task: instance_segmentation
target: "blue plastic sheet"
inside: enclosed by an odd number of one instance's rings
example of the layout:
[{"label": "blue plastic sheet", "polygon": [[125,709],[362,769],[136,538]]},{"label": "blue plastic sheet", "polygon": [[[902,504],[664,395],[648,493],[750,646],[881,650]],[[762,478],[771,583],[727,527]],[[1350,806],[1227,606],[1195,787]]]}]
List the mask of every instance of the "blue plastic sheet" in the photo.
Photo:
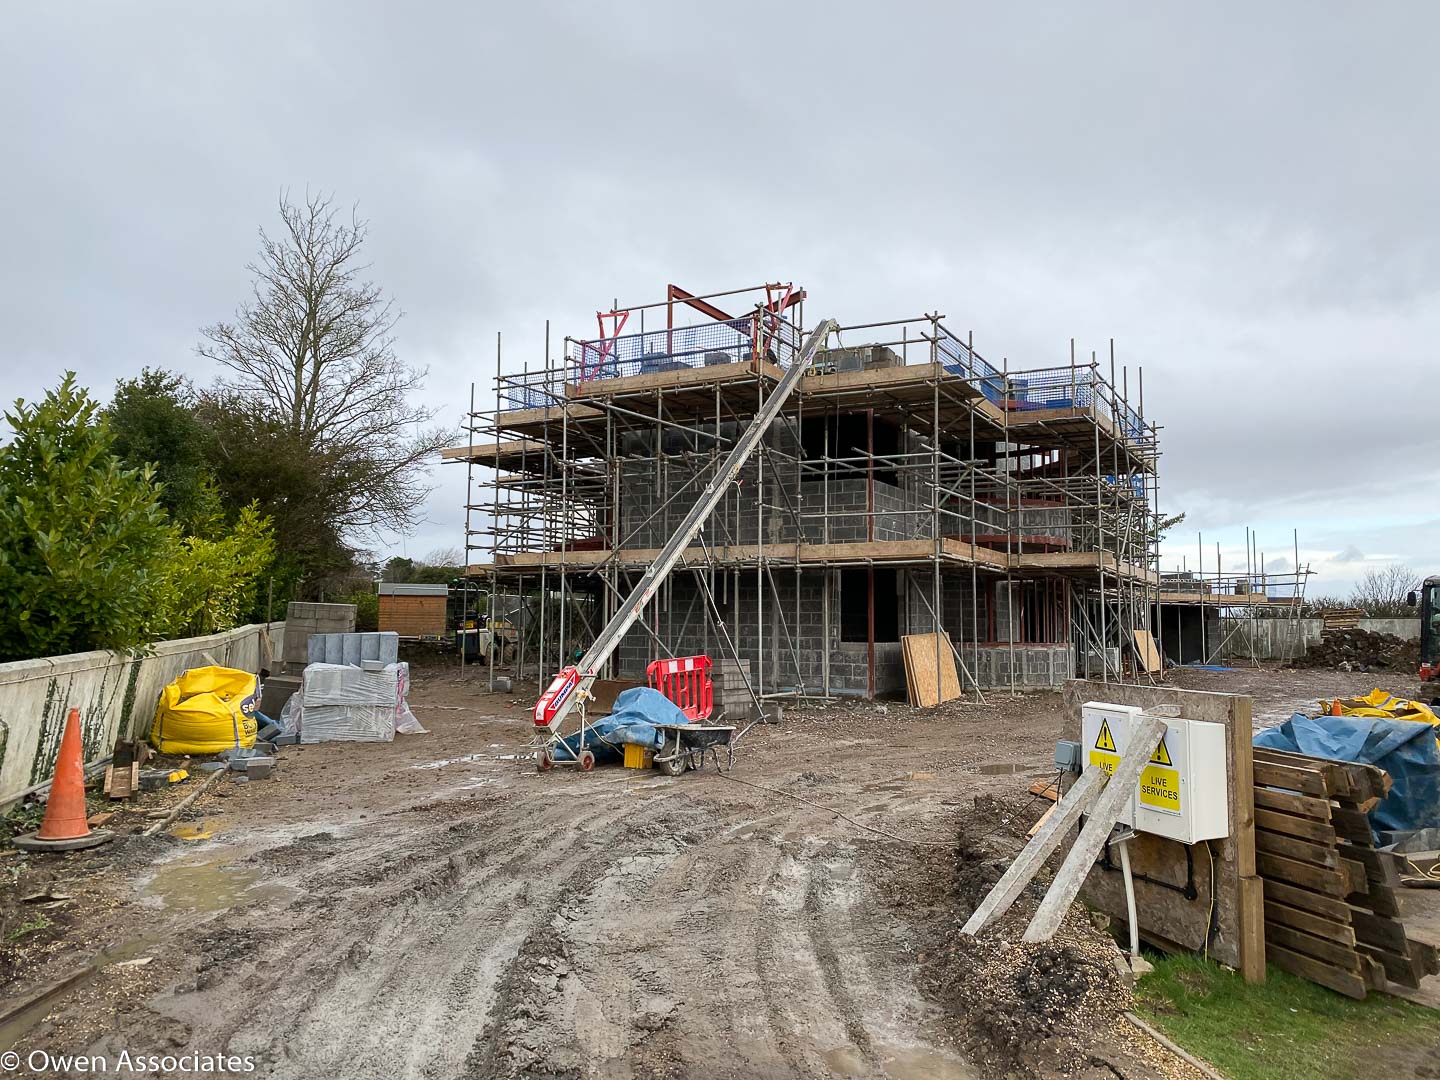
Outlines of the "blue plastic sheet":
[{"label": "blue plastic sheet", "polygon": [[[599,719],[585,731],[585,746],[595,753],[597,763],[617,760],[622,756],[625,743],[658,750],[664,742],[664,736],[657,724],[688,724],[689,720],[682,710],[657,690],[647,687],[628,689],[617,696],[610,715]],[[560,741],[571,757],[577,755],[580,748],[580,732]]]},{"label": "blue plastic sheet", "polygon": [[1430,724],[1389,719],[1324,715],[1312,718],[1297,712],[1289,721],[1254,736],[1255,746],[1344,761],[1372,764],[1387,770],[1393,781],[1392,791],[1369,814],[1372,830],[1379,834],[1440,827],[1440,746],[1436,739],[1436,731]]}]

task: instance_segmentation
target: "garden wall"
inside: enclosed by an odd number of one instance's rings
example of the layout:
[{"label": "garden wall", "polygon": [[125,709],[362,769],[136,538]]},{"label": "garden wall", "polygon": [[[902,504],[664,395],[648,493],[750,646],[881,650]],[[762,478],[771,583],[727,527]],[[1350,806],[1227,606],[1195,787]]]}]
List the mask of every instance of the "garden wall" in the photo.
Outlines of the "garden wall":
[{"label": "garden wall", "polygon": [[248,625],[214,635],[156,643],[148,655],[137,657],[99,651],[0,664],[0,809],[17,799],[24,791],[51,778],[68,710],[77,707],[81,715],[84,759],[87,765],[108,757],[117,736],[132,737],[148,732],[162,687],[187,669],[207,665],[206,652],[223,666],[256,672],[282,649],[284,622]]}]

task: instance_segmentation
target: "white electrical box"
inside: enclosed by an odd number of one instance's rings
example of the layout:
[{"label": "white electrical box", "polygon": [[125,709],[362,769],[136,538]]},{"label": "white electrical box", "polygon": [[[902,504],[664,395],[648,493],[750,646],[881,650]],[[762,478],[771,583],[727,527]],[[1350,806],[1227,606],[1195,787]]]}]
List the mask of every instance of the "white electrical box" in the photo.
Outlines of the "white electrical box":
[{"label": "white electrical box", "polygon": [[[1226,731],[1222,724],[1169,717],[1155,717],[1165,723],[1165,734],[1139,777],[1135,791],[1118,820],[1140,831],[1190,844],[1229,836]],[[1127,747],[1131,724],[1145,712],[1140,707],[1093,702],[1082,705],[1082,765],[1097,765],[1112,775]]]}]

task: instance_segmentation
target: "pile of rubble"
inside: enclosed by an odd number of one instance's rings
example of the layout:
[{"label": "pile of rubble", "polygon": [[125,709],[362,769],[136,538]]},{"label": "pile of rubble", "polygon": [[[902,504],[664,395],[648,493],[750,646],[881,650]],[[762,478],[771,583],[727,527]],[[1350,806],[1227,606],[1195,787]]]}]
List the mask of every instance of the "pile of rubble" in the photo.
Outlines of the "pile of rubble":
[{"label": "pile of rubble", "polygon": [[959,1023],[958,1035],[966,1053],[989,1070],[986,1075],[1056,1075],[1090,1059],[1089,1049],[1097,1032],[1105,1030],[1133,1005],[1129,974],[1114,941],[1077,904],[1052,940],[1029,944],[1019,939],[1049,885],[1049,871],[1042,870],[1010,911],[976,938],[956,932],[1005,872],[1025,834],[1009,825],[1015,811],[986,796],[976,797],[974,818],[959,823],[949,907],[953,922],[925,947],[924,985]]},{"label": "pile of rubble", "polygon": [[1292,666],[1299,668],[1323,668],[1344,671],[1398,670],[1418,668],[1418,643],[1389,634],[1373,632],[1358,628],[1325,630],[1319,642],[1310,646],[1304,655],[1294,661]]}]

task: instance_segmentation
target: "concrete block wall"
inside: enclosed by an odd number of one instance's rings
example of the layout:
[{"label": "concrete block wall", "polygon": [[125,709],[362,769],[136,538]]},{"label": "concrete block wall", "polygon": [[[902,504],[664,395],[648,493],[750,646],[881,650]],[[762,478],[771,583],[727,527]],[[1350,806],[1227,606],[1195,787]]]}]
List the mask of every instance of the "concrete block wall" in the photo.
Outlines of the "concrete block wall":
[{"label": "concrete block wall", "polygon": [[973,652],[967,650],[965,654],[967,664],[974,663],[976,667],[976,679],[981,687],[1005,687],[1013,684],[1025,688],[1057,687],[1074,677],[1074,647],[1069,645],[1017,645],[1013,649],[1005,645],[982,645]]},{"label": "concrete block wall", "polygon": [[[979,591],[973,590],[969,573],[947,574],[941,573],[940,626],[956,642],[988,639],[988,620],[986,604],[986,578],[982,576],[977,583]],[[933,633],[936,629],[930,611],[933,604],[933,577],[929,570],[909,568],[904,575],[905,616],[903,633]]]},{"label": "concrete block wall", "polygon": [[977,521],[977,532],[1008,532],[1013,524],[1015,532],[1069,537],[1074,523],[1074,512],[1067,507],[1031,506],[1018,506],[1007,509],[1003,506],[980,502],[975,505],[975,517]]},{"label": "concrete block wall", "polygon": [[[748,666],[755,686],[767,693],[801,689],[817,692],[824,686],[825,660],[829,658],[831,692],[865,693],[869,684],[867,644],[840,641],[839,577],[814,570],[796,574],[793,570],[774,568],[775,590],[766,583],[762,606],[754,570],[742,570],[716,586],[717,600],[738,654]],[[658,635],[676,655],[707,653],[714,659],[723,655],[725,649],[705,617],[703,597],[689,575],[679,575],[670,580],[668,600],[658,610]],[[623,638],[616,655],[618,677],[643,678],[646,665],[659,654],[651,635],[637,625]],[[885,669],[876,679],[903,688],[903,667],[897,643],[877,643],[877,666]],[[828,641],[824,632],[824,589],[831,590],[831,625]],[[764,643],[755,630],[763,616]],[[686,610],[691,611],[688,627],[685,623]]]},{"label": "concrete block wall", "polygon": [[346,634],[354,632],[356,623],[356,607],[352,604],[293,602],[287,604],[286,625],[290,630],[285,639],[284,663],[302,666],[309,662],[308,647],[309,636],[317,634]]},{"label": "concrete block wall", "polygon": [[[765,443],[780,456],[762,467],[766,509],[759,508],[762,470],[760,457],[750,459],[717,507],[706,530],[711,543],[851,542],[922,539],[933,535],[929,495],[916,484],[873,482],[873,530],[867,518],[867,477],[859,476],[832,477],[828,483],[810,474],[799,480],[790,457],[799,453],[800,443],[793,420],[785,417],[766,434]],[[693,501],[701,485],[697,482],[681,492],[697,467],[710,468],[696,459],[678,456],[687,449],[709,449],[709,441],[684,432],[666,431],[660,439],[664,462],[621,459],[620,537],[626,548],[662,547]],[[1045,523],[1055,520],[1068,521],[1069,510],[1049,508],[1025,508],[1009,511],[979,503],[974,515],[982,524],[972,528],[970,502],[951,499],[941,512],[940,533],[952,535],[980,531],[1006,531],[1009,520],[1030,531],[1056,531]],[[632,455],[654,456],[656,444],[654,433],[627,435],[621,448]],[[735,424],[721,424],[720,431],[728,439],[740,433]],[[906,445],[919,443],[907,435]]]},{"label": "concrete block wall", "polygon": [[[763,601],[764,648],[755,627],[761,615],[754,570],[746,570],[716,582],[717,599],[733,641],[758,691],[769,693],[802,690],[816,694],[824,690],[827,664],[831,694],[866,694],[870,688],[869,647],[865,641],[841,641],[841,578],[838,572],[774,569],[775,591],[766,586]],[[982,687],[1011,685],[1012,668],[1016,685],[1028,687],[1055,686],[1074,675],[1073,646],[1021,645],[1012,652],[1007,646],[982,644],[973,678]],[[724,658],[723,646],[704,616],[704,601],[689,574],[672,578],[659,613],[658,635],[676,655],[707,653],[718,663]],[[977,630],[982,639],[989,633],[982,606],[977,628],[975,600],[968,575],[942,575],[941,624],[962,649],[967,668],[976,664],[973,645]],[[927,602],[931,600],[929,571],[913,570],[899,575],[899,634],[928,633],[935,629]],[[906,686],[900,641],[876,641],[874,687],[877,695],[903,694]],[[634,627],[617,649],[617,676],[643,679],[645,666],[660,653],[645,629]],[[825,591],[830,593],[830,633],[824,634]],[[748,695],[737,687],[742,708],[749,709]],[[691,615],[682,634],[686,611]]]},{"label": "concrete block wall", "polygon": [[[1224,653],[1225,657],[1239,657],[1261,659],[1292,659],[1320,641],[1323,630],[1323,619],[1256,618],[1243,620],[1236,625],[1225,644]],[[1420,619],[1360,619],[1358,628],[1375,633],[1386,633],[1409,640],[1419,639]],[[1214,625],[1220,625],[1217,614]],[[1216,639],[1211,637],[1212,648]]]}]

